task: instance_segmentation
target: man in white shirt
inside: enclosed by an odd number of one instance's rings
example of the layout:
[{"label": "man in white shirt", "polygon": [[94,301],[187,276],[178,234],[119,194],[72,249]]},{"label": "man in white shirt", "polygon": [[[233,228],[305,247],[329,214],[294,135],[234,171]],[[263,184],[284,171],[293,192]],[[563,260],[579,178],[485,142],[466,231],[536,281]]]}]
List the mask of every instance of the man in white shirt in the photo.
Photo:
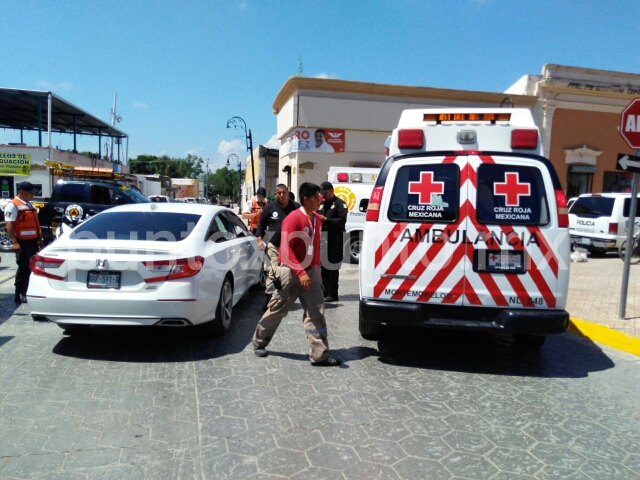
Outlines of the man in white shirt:
[{"label": "man in white shirt", "polygon": [[313,151],[328,153],[334,153],[334,150],[332,146],[328,144],[325,140],[325,131],[322,129],[316,129],[314,135],[315,141],[315,145]]}]

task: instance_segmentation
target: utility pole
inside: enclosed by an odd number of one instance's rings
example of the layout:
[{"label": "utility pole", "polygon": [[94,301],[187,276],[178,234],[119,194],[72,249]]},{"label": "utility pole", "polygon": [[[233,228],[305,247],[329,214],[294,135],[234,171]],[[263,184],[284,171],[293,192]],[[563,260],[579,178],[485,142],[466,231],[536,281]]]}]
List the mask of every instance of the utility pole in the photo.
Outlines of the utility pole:
[{"label": "utility pole", "polygon": [[[117,93],[115,94],[114,95],[114,102],[113,107],[111,111],[111,115],[112,127],[115,127],[116,120],[118,122],[122,121],[122,117],[118,116],[116,112],[117,97]],[[110,161],[113,162],[114,139],[113,135],[112,137],[111,135],[110,157]]]}]

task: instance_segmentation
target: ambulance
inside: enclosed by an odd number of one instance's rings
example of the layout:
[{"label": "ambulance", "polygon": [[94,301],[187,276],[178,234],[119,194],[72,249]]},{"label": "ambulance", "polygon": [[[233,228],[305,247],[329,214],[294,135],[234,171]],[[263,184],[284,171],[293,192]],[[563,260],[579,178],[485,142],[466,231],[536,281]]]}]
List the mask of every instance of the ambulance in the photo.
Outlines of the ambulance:
[{"label": "ambulance", "polygon": [[334,185],[334,194],[344,201],[348,210],[347,221],[345,227],[345,258],[347,254],[351,264],[359,263],[362,238],[365,222],[365,217],[369,199],[379,173],[379,167],[330,167],[326,179]]},{"label": "ambulance", "polygon": [[360,262],[359,330],[365,339],[381,339],[387,326],[412,326],[505,332],[513,334],[516,344],[531,348],[541,348],[547,336],[566,332],[570,317],[565,309],[568,291],[570,242],[566,199],[553,165],[543,156],[539,132],[528,109],[498,108],[494,109],[431,109],[405,110],[392,134],[389,156],[381,168],[368,204]]}]

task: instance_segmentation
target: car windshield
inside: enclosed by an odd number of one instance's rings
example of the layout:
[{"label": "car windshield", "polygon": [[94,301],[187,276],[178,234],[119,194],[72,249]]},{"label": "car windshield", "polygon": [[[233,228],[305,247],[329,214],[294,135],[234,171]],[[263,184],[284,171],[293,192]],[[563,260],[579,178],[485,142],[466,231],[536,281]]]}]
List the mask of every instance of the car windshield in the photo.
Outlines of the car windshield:
[{"label": "car windshield", "polygon": [[171,242],[181,241],[188,237],[200,219],[201,215],[178,212],[141,212],[123,211],[117,212],[105,211],[81,224],[72,231],[69,238],[81,240],[85,239],[112,240],[162,241]]},{"label": "car windshield", "polygon": [[611,216],[615,200],[613,197],[589,196],[586,197],[579,197],[574,203],[569,210],[569,214],[574,214],[578,216],[589,217]]},{"label": "car windshield", "polygon": [[150,201],[148,198],[136,190],[132,188],[126,188],[126,189],[121,187],[120,189],[122,193],[133,201],[133,203],[149,203]]}]

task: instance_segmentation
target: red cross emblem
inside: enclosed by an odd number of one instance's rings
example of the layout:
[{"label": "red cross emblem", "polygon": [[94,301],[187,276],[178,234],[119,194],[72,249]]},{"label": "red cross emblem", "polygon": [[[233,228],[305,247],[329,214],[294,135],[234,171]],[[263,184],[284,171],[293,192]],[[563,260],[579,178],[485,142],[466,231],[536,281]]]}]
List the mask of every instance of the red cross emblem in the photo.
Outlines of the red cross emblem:
[{"label": "red cross emblem", "polygon": [[408,193],[413,194],[419,194],[419,204],[433,204],[433,195],[442,195],[444,192],[444,181],[439,182],[433,181],[433,172],[421,172],[420,179],[419,181],[413,181],[409,182],[409,188]]},{"label": "red cross emblem", "polygon": [[505,206],[519,206],[520,201],[519,196],[531,196],[531,183],[519,183],[519,172],[510,172],[505,174],[505,181],[502,183],[494,183],[494,195],[505,195]]}]

